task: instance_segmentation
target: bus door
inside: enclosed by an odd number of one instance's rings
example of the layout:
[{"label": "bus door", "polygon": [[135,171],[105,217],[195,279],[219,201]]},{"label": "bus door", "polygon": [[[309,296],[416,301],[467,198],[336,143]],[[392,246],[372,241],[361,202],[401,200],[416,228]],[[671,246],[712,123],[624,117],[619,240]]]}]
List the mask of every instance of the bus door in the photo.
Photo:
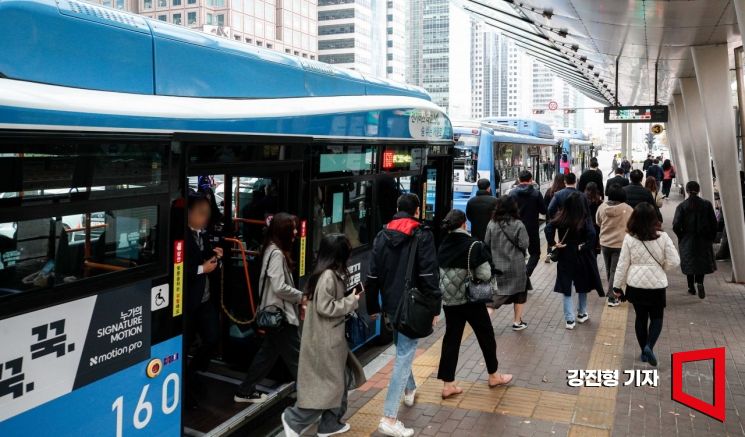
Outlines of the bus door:
[{"label": "bus door", "polygon": [[[294,253],[298,260],[295,274],[297,287],[306,271],[305,258],[307,218],[303,211],[304,186],[302,180],[303,161],[289,158],[302,156],[302,145],[256,143],[243,140],[226,142],[200,142],[188,145],[185,191],[205,192],[213,203],[212,221],[203,234],[212,247],[222,247],[224,255],[222,266],[209,275],[209,303],[218,315],[219,343],[207,367],[199,370],[192,388],[186,386],[187,398],[196,401],[196,408],[188,409],[184,417],[185,434],[203,434],[218,435],[249,420],[269,405],[279,401],[292,391],[292,377],[281,361],[256,388],[268,395],[269,400],[263,404],[236,403],[233,398],[264,338],[253,323],[260,303],[260,278],[263,262],[262,248],[267,227],[274,216],[282,212],[298,216],[299,232]],[[185,351],[193,358],[199,349],[199,340],[192,336],[186,340]],[[187,315],[185,331],[199,330],[200,320],[189,320]],[[187,228],[185,238],[192,237],[191,230]]]},{"label": "bus door", "polygon": [[533,176],[534,181],[540,188],[540,184],[543,182],[541,172],[540,150],[540,146],[536,145],[527,145],[528,156],[528,160],[527,164],[529,170]]}]

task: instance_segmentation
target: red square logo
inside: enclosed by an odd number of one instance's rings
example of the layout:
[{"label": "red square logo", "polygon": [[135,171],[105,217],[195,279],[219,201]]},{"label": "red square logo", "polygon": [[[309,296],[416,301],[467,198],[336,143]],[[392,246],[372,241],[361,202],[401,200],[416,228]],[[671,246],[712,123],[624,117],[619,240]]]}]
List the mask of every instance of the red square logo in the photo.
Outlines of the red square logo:
[{"label": "red square logo", "polygon": [[[706,349],[674,353],[672,355],[672,399],[680,403],[722,422],[724,422],[726,417],[726,409],[725,386],[726,370],[725,347]],[[710,404],[702,400],[688,394],[683,391],[683,364],[687,362],[700,361],[703,360],[713,360],[714,368],[714,378],[713,383],[714,397],[714,403]]]}]

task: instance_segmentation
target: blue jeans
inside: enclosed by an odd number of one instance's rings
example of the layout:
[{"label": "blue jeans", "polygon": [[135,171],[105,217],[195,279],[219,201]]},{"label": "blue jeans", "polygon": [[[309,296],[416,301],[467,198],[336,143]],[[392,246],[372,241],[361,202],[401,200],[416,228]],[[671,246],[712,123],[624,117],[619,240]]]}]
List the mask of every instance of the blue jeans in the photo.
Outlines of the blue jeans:
[{"label": "blue jeans", "polygon": [[[572,294],[563,296],[563,304],[565,320],[573,322],[575,319],[574,309],[574,305],[572,299]],[[586,314],[587,302],[587,293],[575,293],[578,298],[578,314]]]},{"label": "blue jeans", "polygon": [[402,397],[405,390],[410,393],[417,387],[412,372],[412,366],[418,343],[418,339],[412,339],[399,332],[396,332],[396,357],[388,388],[384,405],[384,416],[390,418],[396,418]]}]

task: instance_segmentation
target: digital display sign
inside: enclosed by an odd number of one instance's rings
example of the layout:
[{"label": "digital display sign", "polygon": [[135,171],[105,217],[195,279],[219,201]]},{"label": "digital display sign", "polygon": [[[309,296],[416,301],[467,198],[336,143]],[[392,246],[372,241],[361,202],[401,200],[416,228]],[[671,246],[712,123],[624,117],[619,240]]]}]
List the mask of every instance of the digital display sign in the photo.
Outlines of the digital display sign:
[{"label": "digital display sign", "polygon": [[647,106],[630,106],[604,107],[604,123],[632,123],[636,122],[641,123],[668,123],[668,106],[664,105],[651,105]]}]

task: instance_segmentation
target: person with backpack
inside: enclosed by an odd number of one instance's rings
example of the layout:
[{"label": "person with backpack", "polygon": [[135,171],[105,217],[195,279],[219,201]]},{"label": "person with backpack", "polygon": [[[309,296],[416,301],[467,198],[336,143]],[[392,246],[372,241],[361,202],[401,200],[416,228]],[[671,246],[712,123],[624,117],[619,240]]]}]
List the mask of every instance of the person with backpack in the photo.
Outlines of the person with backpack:
[{"label": "person with backpack", "polygon": [[[531,172],[527,170],[522,170],[518,177],[519,181],[519,185],[512,190],[509,195],[516,201],[519,211],[520,219],[525,227],[529,238],[529,243],[528,250],[529,258],[526,267],[527,276],[530,277],[538,263],[541,253],[541,248],[539,228],[539,215],[547,213],[546,205],[543,198],[540,193],[533,185],[533,177]],[[491,209],[493,214],[494,208]]]},{"label": "person with backpack", "polygon": [[634,208],[625,203],[626,198],[625,193],[621,186],[614,184],[609,187],[607,201],[599,206],[596,213],[596,222],[599,229],[599,242],[604,262],[608,287],[607,305],[614,308],[620,304],[612,292],[614,277],[618,260],[626,232],[626,226]]},{"label": "person with backpack", "polygon": [[[419,338],[430,335],[440,313],[442,295],[439,285],[439,271],[433,233],[415,218],[420,215],[420,200],[416,194],[406,193],[398,197],[397,204],[398,211],[384,229],[377,234],[373,243],[367,282],[366,304],[368,313],[373,320],[377,319],[382,311],[385,322],[393,327],[396,356],[384,405],[383,415],[378,426],[378,431],[385,435],[395,437],[411,437],[415,432],[397,419],[402,396],[407,407],[415,404],[416,384],[412,372],[412,366]],[[395,316],[408,300],[403,299],[416,289],[426,306],[416,307],[418,320],[410,322],[421,322],[421,318],[428,318],[429,332],[401,332],[404,327]],[[382,309],[378,299],[382,297]]]},{"label": "person with backpack", "polygon": [[527,300],[528,280],[525,265],[525,252],[529,245],[529,237],[526,228],[519,218],[518,205],[511,196],[502,196],[498,200],[492,219],[487,228],[485,242],[490,249],[493,265],[498,273],[496,277],[498,286],[497,294],[494,299],[494,306],[497,308],[503,305],[514,304],[514,314],[512,327],[513,331],[519,331],[527,328],[527,324],[522,320],[523,308]]},{"label": "person with backpack", "polygon": [[303,300],[303,292],[295,287],[292,271],[295,262],[292,256],[293,244],[297,236],[298,220],[296,216],[286,213],[279,213],[274,215],[267,230],[264,245],[262,264],[262,272],[259,279],[260,295],[257,319],[261,319],[261,311],[269,311],[281,314],[278,326],[262,327],[259,320],[259,327],[265,331],[263,341],[248,370],[246,378],[240,385],[234,396],[234,401],[241,403],[263,403],[268,399],[267,395],[258,391],[255,386],[269,374],[277,360],[281,358],[295,380],[297,377],[298,362],[300,350],[299,306]]},{"label": "person with backpack", "polygon": [[662,189],[662,193],[665,199],[669,197],[669,196],[672,185],[672,182],[676,175],[675,167],[671,163],[670,159],[665,159],[662,166],[663,174]]},{"label": "person with backpack", "polygon": [[665,232],[660,231],[660,224],[653,206],[645,202],[637,205],[631,215],[627,225],[628,234],[624,237],[613,281],[613,289],[616,298],[627,299],[633,306],[636,315],[635,326],[636,337],[641,350],[641,361],[646,362],[653,366],[657,366],[657,358],[653,351],[662,329],[664,309],[666,305],[666,290],[668,283],[666,271],[678,265],[680,260],[672,240]]},{"label": "person with backpack", "polygon": [[713,272],[717,269],[713,249],[713,244],[718,228],[717,218],[711,202],[699,197],[700,185],[695,181],[689,181],[686,185],[686,191],[690,197],[677,206],[673,221],[673,230],[677,236],[681,259],[680,268],[687,278],[689,294],[695,295],[697,292],[700,299],[705,299],[704,276]]},{"label": "person with backpack", "polygon": [[320,243],[316,265],[306,284],[305,297],[308,303],[302,330],[297,383],[297,400],[294,406],[286,408],[281,416],[286,437],[299,437],[303,430],[318,421],[318,436],[328,436],[346,433],[350,428],[350,424],[341,422],[347,407],[347,390],[361,386],[365,382],[364,369],[349,348],[345,334],[345,317],[358,307],[358,302],[364,289],[361,285],[348,293],[347,288],[348,269],[347,264],[351,251],[350,241],[342,234],[330,234],[323,237]]},{"label": "person with backpack", "polygon": [[471,326],[481,349],[489,376],[488,383],[491,388],[511,382],[512,375],[498,373],[497,346],[490,317],[485,302],[475,301],[469,291],[469,286],[476,281],[489,284],[492,276],[491,257],[487,246],[482,241],[470,236],[466,229],[466,216],[462,211],[455,209],[449,212],[443,220],[442,225],[447,234],[443,239],[438,251],[438,260],[440,275],[440,285],[443,295],[443,307],[445,315],[446,330],[443,339],[437,378],[444,382],[441,396],[443,400],[463,392],[454,382],[462,336],[466,322]]}]

